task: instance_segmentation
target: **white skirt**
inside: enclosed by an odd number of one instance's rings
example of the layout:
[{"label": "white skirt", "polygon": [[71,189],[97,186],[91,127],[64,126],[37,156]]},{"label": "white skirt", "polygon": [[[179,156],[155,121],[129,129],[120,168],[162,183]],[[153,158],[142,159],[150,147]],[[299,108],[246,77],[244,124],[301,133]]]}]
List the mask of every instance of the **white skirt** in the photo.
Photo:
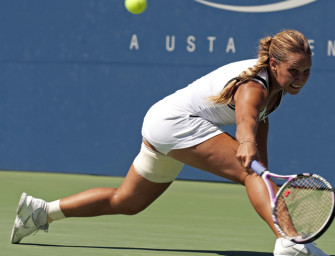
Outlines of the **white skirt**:
[{"label": "white skirt", "polygon": [[142,128],[142,136],[160,152],[166,155],[173,149],[187,148],[201,143],[224,132],[220,127],[200,117],[191,114],[176,110],[169,109],[166,105],[161,102],[158,102],[150,108],[145,117]]}]

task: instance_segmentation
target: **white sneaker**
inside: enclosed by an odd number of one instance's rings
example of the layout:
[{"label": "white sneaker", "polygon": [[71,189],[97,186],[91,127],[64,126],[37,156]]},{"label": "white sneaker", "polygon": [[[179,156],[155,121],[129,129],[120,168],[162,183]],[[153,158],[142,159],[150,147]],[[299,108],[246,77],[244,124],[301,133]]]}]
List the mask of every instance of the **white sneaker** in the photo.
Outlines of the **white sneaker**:
[{"label": "white sneaker", "polygon": [[17,210],[17,213],[11,235],[10,242],[14,244],[19,242],[25,237],[31,234],[36,231],[43,230],[47,233],[49,225],[47,222],[47,214],[48,206],[46,202],[41,199],[37,199],[31,196],[27,196],[24,192],[21,196]]},{"label": "white sneaker", "polygon": [[330,256],[326,254],[325,254],[312,243],[304,244],[297,244],[291,241],[284,238],[278,238],[276,242],[274,252],[274,256],[307,256],[305,255],[312,256]]}]

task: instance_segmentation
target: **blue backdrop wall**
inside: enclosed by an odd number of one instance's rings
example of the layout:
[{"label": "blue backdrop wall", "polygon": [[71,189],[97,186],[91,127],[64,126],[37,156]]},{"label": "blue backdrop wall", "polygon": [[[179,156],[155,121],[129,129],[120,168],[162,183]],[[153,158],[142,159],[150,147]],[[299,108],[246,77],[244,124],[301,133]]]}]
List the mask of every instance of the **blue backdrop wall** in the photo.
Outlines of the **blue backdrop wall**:
[{"label": "blue backdrop wall", "polygon": [[[333,160],[335,140],[334,131],[335,120],[334,107],[335,40],[334,17],[335,1],[329,0],[269,0],[148,0],[148,9],[142,15],[133,15],[126,11],[123,0],[29,0],[2,0],[0,17],[0,169],[13,170],[83,173],[119,176],[124,176],[139,149],[141,141],[141,124],[146,111],[153,103],[207,73],[227,63],[257,56],[258,39],[268,35],[273,35],[283,29],[297,29],[304,33],[309,40],[313,51],[313,65],[311,77],[305,89],[298,96],[286,96],[280,109],[270,117],[269,156],[270,168],[284,172],[317,171],[335,183]],[[186,166],[178,178],[217,180],[214,176]]]}]

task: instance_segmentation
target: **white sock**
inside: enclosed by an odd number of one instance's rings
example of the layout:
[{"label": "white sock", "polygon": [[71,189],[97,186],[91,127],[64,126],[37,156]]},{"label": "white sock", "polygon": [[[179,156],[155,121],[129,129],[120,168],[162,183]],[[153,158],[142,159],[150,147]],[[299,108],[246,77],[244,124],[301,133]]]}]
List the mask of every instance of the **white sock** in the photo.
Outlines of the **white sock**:
[{"label": "white sock", "polygon": [[53,221],[60,220],[66,218],[66,217],[63,213],[60,208],[60,200],[55,200],[57,201],[49,202],[48,205],[48,217]]}]

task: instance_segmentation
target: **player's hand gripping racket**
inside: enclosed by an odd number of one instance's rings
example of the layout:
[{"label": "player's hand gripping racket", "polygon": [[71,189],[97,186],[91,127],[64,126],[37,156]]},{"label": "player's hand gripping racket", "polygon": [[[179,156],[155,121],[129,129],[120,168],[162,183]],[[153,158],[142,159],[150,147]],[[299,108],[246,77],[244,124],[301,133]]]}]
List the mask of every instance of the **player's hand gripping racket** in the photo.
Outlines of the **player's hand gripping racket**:
[{"label": "player's hand gripping racket", "polygon": [[[307,173],[294,175],[279,175],[270,172],[258,162],[254,160],[251,164],[251,169],[262,177],[268,189],[271,201],[272,215],[276,229],[286,238],[296,243],[308,243],[318,238],[327,230],[334,218],[334,190],[330,183],[320,176],[315,174],[311,174]],[[282,185],[276,194],[273,189],[270,182],[271,178],[286,180],[285,184]]]}]

